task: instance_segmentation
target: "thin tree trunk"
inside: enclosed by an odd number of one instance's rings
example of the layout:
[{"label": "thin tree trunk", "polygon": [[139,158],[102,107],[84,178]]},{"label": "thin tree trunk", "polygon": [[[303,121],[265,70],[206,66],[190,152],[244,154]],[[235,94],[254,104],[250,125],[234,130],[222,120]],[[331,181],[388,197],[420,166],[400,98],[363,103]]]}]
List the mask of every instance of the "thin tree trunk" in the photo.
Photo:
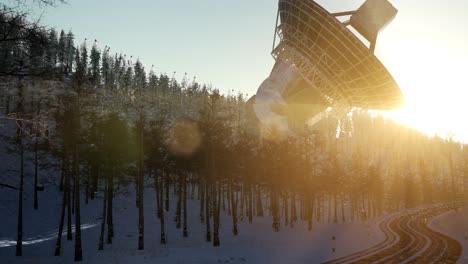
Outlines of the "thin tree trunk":
[{"label": "thin tree trunk", "polygon": [[66,177],[65,189],[67,200],[67,240],[71,241],[73,239],[72,230],[72,226],[71,199],[71,182],[70,161],[67,159],[69,158],[67,155],[66,165],[65,163],[66,168],[66,172],[65,179]]},{"label": "thin tree trunk", "polygon": [[181,216],[182,198],[182,191],[183,185],[181,176],[179,174],[179,179],[177,184],[175,185],[176,189],[177,197],[176,214],[175,216],[176,228],[179,229],[181,228]]},{"label": "thin tree trunk", "polygon": [[156,195],[156,215],[159,220],[161,218],[160,205],[161,207],[160,198],[160,194],[159,194],[161,190],[159,190],[159,178],[156,172],[153,171],[154,187],[154,188]]},{"label": "thin tree trunk", "polygon": [[238,235],[237,218],[237,199],[235,199],[235,195],[234,194],[232,184],[233,186],[232,180],[231,178],[231,185],[230,190],[231,188],[230,194],[232,215],[233,225],[233,235],[236,236]]},{"label": "thin tree trunk", "polygon": [[244,218],[244,201],[245,187],[245,183],[243,182],[242,184],[240,198],[241,202],[240,207],[240,221],[242,222]]},{"label": "thin tree trunk", "polygon": [[280,217],[278,207],[278,201],[277,192],[275,187],[272,187],[271,200],[270,204],[271,208],[271,213],[273,218],[273,222],[272,226],[274,231],[277,232],[279,232],[280,228]]},{"label": "thin tree trunk", "polygon": [[[83,257],[82,256],[82,251],[81,230],[81,226],[80,203],[80,176],[79,165],[78,152],[77,145],[75,145],[74,154],[74,174],[75,206],[75,252],[74,261],[82,261]],[[78,117],[79,119],[79,114]]]},{"label": "thin tree trunk", "polygon": [[160,218],[160,226],[161,230],[160,231],[160,240],[161,244],[166,244],[165,228],[165,224],[163,204],[163,185],[164,177],[167,177],[166,173],[163,170],[162,174],[162,178],[160,184],[159,199],[159,203],[160,203],[158,207]]},{"label": "thin tree trunk", "polygon": [[264,215],[262,201],[262,196],[261,192],[260,187],[257,186],[257,217],[263,217]]},{"label": "thin tree trunk", "polygon": [[39,134],[38,125],[36,125],[34,149],[34,209],[37,210],[38,208],[38,140]]},{"label": "thin tree trunk", "polygon": [[315,195],[312,195],[312,198],[308,197],[308,217],[307,215],[308,221],[308,230],[311,231],[312,231],[313,225],[313,212],[315,201]]},{"label": "thin tree trunk", "polygon": [[248,215],[249,223],[252,223],[253,219],[253,192],[251,184],[249,184],[248,187]]},{"label": "thin tree trunk", "polygon": [[205,203],[205,214],[206,232],[206,240],[207,242],[211,242],[211,237],[210,218],[210,196],[209,194],[210,192],[208,184],[205,187],[205,196],[206,194]]},{"label": "thin tree trunk", "polygon": [[[221,199],[222,199],[221,192],[221,187],[219,182],[215,184],[214,189],[215,192],[213,196],[214,200],[213,201],[213,216],[214,220],[213,229],[213,246],[215,247],[219,247],[220,245],[219,230],[220,222],[219,224],[220,219]],[[217,189],[215,185],[218,185]],[[217,190],[217,195],[216,193]]]},{"label": "thin tree trunk", "polygon": [[61,174],[59,186],[59,190],[62,191],[64,190],[63,185],[64,187],[64,182],[65,166],[65,154],[61,154],[63,155],[62,159],[61,170]]},{"label": "thin tree trunk", "polygon": [[297,221],[297,217],[296,204],[295,192],[293,191],[291,195],[291,201],[290,199],[291,207],[291,219],[290,224],[291,228],[293,227],[295,222]]},{"label": "thin tree trunk", "polygon": [[139,168],[138,172],[139,182],[138,194],[139,202],[139,233],[138,246],[138,250],[144,250],[144,203],[143,199],[144,187],[144,174],[143,167],[144,151],[143,147],[144,131],[144,126],[143,122],[144,122],[143,114],[140,112],[140,124],[139,134],[140,132],[139,139],[140,143],[139,154]]},{"label": "thin tree trunk", "polygon": [[221,197],[222,209],[225,213],[226,210],[225,197],[226,196],[225,193],[225,189],[222,183],[220,188],[221,188],[220,192],[221,190]]},{"label": "thin tree trunk", "polygon": [[191,176],[190,179],[191,192],[190,199],[193,200],[194,200],[195,194],[195,181],[193,180],[193,176],[191,173],[192,178]]},{"label": "thin tree trunk", "polygon": [[183,176],[183,187],[184,185],[183,194],[183,233],[183,237],[188,237],[188,232],[187,213],[187,183],[186,176]]},{"label": "thin tree trunk", "polygon": [[343,193],[341,196],[342,200],[341,198],[341,206],[342,222],[344,223],[346,222],[345,215],[345,196]]},{"label": "thin tree trunk", "polygon": [[74,216],[75,212],[75,193],[76,195],[75,186],[75,176],[76,175],[72,174],[72,180],[74,180],[70,183],[73,183],[71,188],[72,188],[71,193],[72,202],[71,203],[71,212]]},{"label": "thin tree trunk", "polygon": [[114,236],[113,215],[113,203],[114,177],[115,168],[111,164],[111,168],[108,168],[107,183],[107,225],[108,229],[107,234],[107,243],[112,245],[112,241]]},{"label": "thin tree trunk", "polygon": [[92,161],[91,166],[91,192],[90,196],[91,200],[94,200],[95,198],[95,193],[97,192],[98,174],[98,169],[95,161]]},{"label": "thin tree trunk", "polygon": [[67,202],[66,196],[66,192],[63,192],[63,200],[62,204],[61,213],[58,231],[55,250],[54,256],[60,256],[61,254],[61,243],[63,230],[64,224],[65,213]]},{"label": "thin tree trunk", "polygon": [[232,212],[231,208],[231,204],[232,188],[232,178],[229,182],[229,185],[227,187],[227,202],[228,216],[231,216]]},{"label": "thin tree trunk", "polygon": [[165,197],[165,210],[168,212],[170,208],[170,202],[169,195],[170,187],[169,189],[170,181],[170,176],[169,174],[164,178],[166,179],[165,184],[165,190],[166,188]]},{"label": "thin tree trunk", "polygon": [[86,179],[85,194],[85,204],[88,204],[89,200],[89,190],[90,174],[90,169],[88,168]]},{"label": "thin tree trunk", "polygon": [[288,201],[287,197],[288,195],[286,191],[283,197],[283,201],[285,210],[285,226],[286,228],[289,224],[289,214]]},{"label": "thin tree trunk", "polygon": [[200,220],[201,224],[204,224],[205,219],[204,217],[205,211],[204,213],[205,199],[205,180],[203,180],[199,179],[199,194],[198,194],[200,197],[200,210],[199,214],[200,216]]},{"label": "thin tree trunk", "polygon": [[103,250],[104,244],[105,227],[106,223],[106,217],[107,207],[106,209],[107,201],[107,195],[108,190],[107,183],[105,183],[105,187],[103,195],[103,204],[102,221],[101,225],[99,242],[98,246],[98,250]]},{"label": "thin tree trunk", "polygon": [[22,122],[18,120],[19,124],[17,135],[18,133],[18,142],[20,150],[20,182],[19,187],[18,208],[18,212],[17,233],[16,256],[22,256],[23,229],[23,201],[24,179],[24,153],[22,137]]},{"label": "thin tree trunk", "polygon": [[333,222],[336,223],[338,223],[337,210],[337,194],[335,193],[333,197],[334,199],[334,218]]}]

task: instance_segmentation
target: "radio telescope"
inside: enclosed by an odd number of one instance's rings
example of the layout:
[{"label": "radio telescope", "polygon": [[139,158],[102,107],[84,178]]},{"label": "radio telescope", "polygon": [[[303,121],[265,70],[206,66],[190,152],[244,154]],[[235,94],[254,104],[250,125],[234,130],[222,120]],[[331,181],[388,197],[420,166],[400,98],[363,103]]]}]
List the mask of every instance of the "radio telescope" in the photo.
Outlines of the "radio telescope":
[{"label": "radio telescope", "polygon": [[[322,115],[328,108],[330,115],[341,118],[354,107],[377,110],[389,110],[401,106],[404,99],[399,87],[392,76],[374,54],[378,33],[395,18],[397,11],[387,0],[367,0],[358,10],[332,14],[312,0],[279,0],[279,4],[272,55],[276,62],[270,75],[260,86],[256,95],[249,100],[258,119],[263,123],[287,129],[302,126],[306,123],[312,124],[320,120]],[[352,27],[370,43],[367,45],[347,27]],[[337,17],[350,16],[348,21],[342,22]],[[275,44],[277,35],[280,43]]]}]

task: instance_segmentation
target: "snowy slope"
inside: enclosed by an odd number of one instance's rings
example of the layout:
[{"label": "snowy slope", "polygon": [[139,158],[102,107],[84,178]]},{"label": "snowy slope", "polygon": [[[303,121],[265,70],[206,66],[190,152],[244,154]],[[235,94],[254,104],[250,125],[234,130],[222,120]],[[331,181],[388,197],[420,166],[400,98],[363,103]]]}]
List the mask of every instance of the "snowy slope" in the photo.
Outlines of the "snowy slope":
[{"label": "snowy slope", "polygon": [[449,235],[450,237],[459,241],[462,246],[463,250],[460,258],[458,263],[468,263],[468,205],[457,210],[453,210],[434,218],[428,223],[429,227],[439,232]]},{"label": "snowy slope", "polygon": [[[171,211],[165,214],[168,245],[160,245],[160,228],[155,209],[156,198],[153,189],[149,186],[145,193],[145,251],[136,251],[138,234],[137,224],[138,214],[135,204],[134,186],[128,186],[129,194],[116,196],[114,200],[114,214],[115,236],[113,245],[105,244],[103,251],[97,251],[102,205],[101,194],[87,205],[82,200],[82,234],[84,263],[267,263],[317,263],[347,255],[367,248],[378,243],[385,238],[377,226],[384,217],[363,223],[350,223],[328,224],[314,222],[313,230],[308,232],[306,222],[297,222],[294,228],[281,226],[281,232],[275,233],[271,227],[272,221],[270,217],[255,218],[251,225],[246,219],[238,225],[240,234],[235,238],[232,234],[232,218],[222,211],[220,233],[221,247],[215,248],[209,243],[205,242],[205,226],[199,222],[199,203],[196,199],[188,201],[189,238],[183,238],[182,230],[174,228],[175,199],[172,199]],[[2,263],[64,263],[73,262],[74,241],[68,241],[63,237],[62,256],[53,257],[62,198],[55,183],[59,176],[58,162],[50,157],[41,163],[51,164],[47,170],[41,170],[40,175],[46,191],[39,193],[39,210],[33,210],[33,154],[27,151],[25,164],[24,231],[23,257],[15,257],[18,194],[16,190],[0,187],[0,258]],[[0,132],[3,137],[0,141],[0,178],[2,182],[16,187],[19,182],[19,155],[15,152],[15,146],[5,138],[14,134],[14,124],[11,123],[0,127]],[[461,236],[459,227],[467,220],[468,208],[464,208],[464,218],[460,212],[454,215],[447,214],[433,221],[435,227],[445,229],[448,233],[453,232],[454,237]],[[445,226],[440,223],[450,223]],[[337,237],[334,242],[331,237]]]},{"label": "snowy slope", "polygon": [[[196,199],[188,201],[189,214],[188,219],[189,237],[184,239],[181,230],[176,229],[174,221],[175,208],[174,199],[169,213],[165,214],[168,245],[160,245],[160,228],[155,209],[156,198],[153,190],[149,186],[145,193],[145,251],[137,251],[137,209],[135,205],[134,187],[129,186],[129,194],[115,197],[114,210],[115,237],[112,245],[105,244],[105,250],[97,251],[102,205],[101,194],[87,205],[82,200],[83,254],[85,263],[268,263],[315,263],[345,255],[366,248],[384,239],[378,228],[378,219],[365,223],[329,224],[314,223],[313,231],[308,233],[306,223],[298,222],[294,228],[282,227],[279,233],[272,232],[270,217],[256,218],[251,225],[246,219],[238,225],[240,234],[235,238],[232,234],[232,218],[222,211],[220,233],[221,247],[215,248],[209,243],[205,242],[205,226],[200,223],[198,215],[199,211],[199,203]],[[6,188],[0,188],[0,258],[3,263],[61,263],[73,261],[74,242],[63,238],[62,257],[53,257],[62,199],[56,183],[59,176],[59,163],[50,157],[41,163],[53,164],[48,169],[40,171],[40,178],[46,190],[39,193],[39,210],[33,210],[33,153],[25,153],[24,233],[23,257],[15,257],[17,219],[18,191]],[[5,138],[14,136],[14,124],[10,123],[0,127],[0,131],[3,137],[0,141],[0,178],[2,183],[19,186],[19,154],[15,152],[16,146]],[[336,242],[331,241],[332,236],[336,236]],[[332,252],[332,247],[336,247],[336,251]]]}]

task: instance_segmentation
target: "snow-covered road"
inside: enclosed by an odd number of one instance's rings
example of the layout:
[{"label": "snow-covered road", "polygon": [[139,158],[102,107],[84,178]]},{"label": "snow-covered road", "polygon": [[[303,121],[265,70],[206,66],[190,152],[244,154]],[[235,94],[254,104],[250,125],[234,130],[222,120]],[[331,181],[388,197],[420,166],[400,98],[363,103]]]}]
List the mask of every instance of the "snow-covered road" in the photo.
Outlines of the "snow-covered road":
[{"label": "snow-covered road", "polygon": [[434,263],[454,263],[460,258],[462,250],[461,244],[448,236],[433,230],[427,226],[428,220],[443,213],[459,207],[459,205],[449,204],[439,204],[406,211],[391,218],[384,220],[380,226],[386,237],[384,241],[366,250],[355,253],[346,257],[327,262],[327,264],[356,263],[419,263],[423,264]]}]

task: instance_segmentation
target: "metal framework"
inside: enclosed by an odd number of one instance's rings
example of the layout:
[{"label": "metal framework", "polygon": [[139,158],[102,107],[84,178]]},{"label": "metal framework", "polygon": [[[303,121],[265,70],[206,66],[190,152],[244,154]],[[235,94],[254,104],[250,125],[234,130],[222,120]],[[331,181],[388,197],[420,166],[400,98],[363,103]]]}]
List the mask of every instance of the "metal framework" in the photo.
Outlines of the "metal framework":
[{"label": "metal framework", "polygon": [[350,15],[355,11],[335,14],[331,14],[312,0],[279,0],[278,18],[281,22],[277,21],[275,36],[279,35],[280,43],[272,50],[272,56],[277,60],[281,60],[289,64],[297,70],[300,74],[320,95],[324,99],[333,106],[332,114],[339,117],[348,112],[353,107],[358,107],[379,110],[387,110],[400,106],[403,100],[403,96],[397,84],[391,75],[371,51],[346,27],[347,23],[343,23],[334,16],[343,14]]}]

